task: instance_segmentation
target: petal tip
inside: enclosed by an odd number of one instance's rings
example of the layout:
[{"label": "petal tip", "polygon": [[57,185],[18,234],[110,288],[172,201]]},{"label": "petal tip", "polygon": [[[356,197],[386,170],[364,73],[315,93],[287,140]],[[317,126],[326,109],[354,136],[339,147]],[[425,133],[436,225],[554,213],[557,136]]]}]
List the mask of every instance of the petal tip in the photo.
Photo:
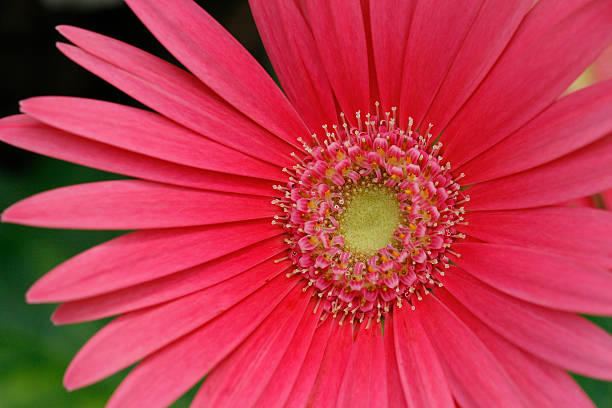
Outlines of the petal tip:
[{"label": "petal tip", "polygon": [[15,203],[4,210],[0,216],[0,221],[3,223],[7,223],[25,225],[32,225],[34,224],[29,224],[28,220],[32,217],[31,211],[27,208],[29,207],[28,203],[31,202],[29,198],[26,198]]},{"label": "petal tip", "polygon": [[51,303],[54,301],[50,299],[49,291],[45,290],[44,286],[40,285],[40,279],[30,287],[25,296],[26,302],[30,304]]},{"label": "petal tip", "polygon": [[15,208],[16,204],[14,204],[4,210],[0,215],[0,222],[5,223],[16,223],[17,216],[16,218],[15,215]]},{"label": "petal tip", "polygon": [[26,302],[30,304],[41,303],[37,295],[35,287],[33,285],[26,293],[25,298]]},{"label": "petal tip", "polygon": [[19,105],[19,110],[23,113],[27,113],[28,107],[33,98],[31,97],[19,101],[18,103]]},{"label": "petal tip", "polygon": [[50,318],[50,321],[55,325],[62,325],[61,315],[58,315],[58,309],[56,308],[54,312],[52,314]]},{"label": "petal tip", "polygon": [[62,383],[65,389],[70,392],[82,387],[82,385],[79,385],[78,381],[77,381],[72,373],[71,367],[69,366],[64,375],[63,380],[62,378]]},{"label": "petal tip", "polygon": [[64,24],[60,24],[60,25],[55,26],[55,28],[62,36],[67,37],[70,33],[70,32],[75,30],[78,29],[77,27],[69,25]]},{"label": "petal tip", "polygon": [[70,308],[63,307],[66,303],[61,303],[54,311],[51,316],[50,319],[53,324],[57,326],[62,325],[72,324],[82,322],[82,320],[75,318],[74,313],[70,314]]},{"label": "petal tip", "polygon": [[50,105],[54,100],[62,100],[62,97],[46,96],[34,96],[19,101],[19,108],[20,112],[28,116],[33,119],[37,120],[36,117],[37,113],[44,112]]},{"label": "petal tip", "polygon": [[33,105],[40,101],[51,100],[57,97],[49,96],[33,96],[19,101],[19,106],[21,110],[24,113],[28,113],[25,111],[28,111],[31,107]]}]

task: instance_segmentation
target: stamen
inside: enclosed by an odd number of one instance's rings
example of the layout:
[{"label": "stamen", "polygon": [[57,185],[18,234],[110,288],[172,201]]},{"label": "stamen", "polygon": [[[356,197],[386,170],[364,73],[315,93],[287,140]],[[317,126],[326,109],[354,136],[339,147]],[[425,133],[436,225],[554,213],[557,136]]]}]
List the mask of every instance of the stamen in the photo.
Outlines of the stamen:
[{"label": "stamen", "polygon": [[350,313],[350,322],[368,320],[368,327],[374,318],[378,322],[396,306],[401,309],[404,301],[413,311],[416,303],[442,285],[443,271],[450,267],[448,255],[461,256],[449,248],[456,240],[465,238],[465,234],[456,232],[455,225],[467,225],[462,215],[466,210],[459,206],[469,201],[469,196],[463,194],[457,181],[464,173],[453,179],[450,173],[450,163],[441,164],[442,142],[432,143],[431,123],[423,136],[413,130],[414,121],[409,117],[407,130],[397,128],[397,110],[394,106],[381,119],[380,102],[375,102],[376,114],[367,113],[363,122],[361,112],[355,112],[356,126],[351,126],[341,113],[341,125],[322,125],[325,134],[321,144],[316,134],[312,135],[312,146],[299,139],[308,154],[303,158],[293,153],[296,163],[292,169],[282,169],[288,176],[288,185],[272,187],[282,195],[273,201],[282,211],[271,223],[282,225],[287,235],[285,242],[292,250],[289,256],[278,258],[275,262],[290,260],[296,266],[287,276],[301,275],[304,280],[304,292],[313,286],[317,299],[315,310],[323,309],[322,321],[328,316],[339,317],[342,323]]}]

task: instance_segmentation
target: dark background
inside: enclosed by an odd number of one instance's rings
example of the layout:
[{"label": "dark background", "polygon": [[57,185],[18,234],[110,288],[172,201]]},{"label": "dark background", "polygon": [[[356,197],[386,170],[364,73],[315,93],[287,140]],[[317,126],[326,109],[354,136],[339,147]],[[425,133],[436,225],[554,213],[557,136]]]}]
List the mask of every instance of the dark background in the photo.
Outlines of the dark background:
[{"label": "dark background", "polygon": [[[55,327],[49,320],[54,305],[26,305],[24,295],[28,287],[48,270],[81,251],[118,234],[114,232],[93,231],[57,231],[2,224],[0,228],[0,407],[101,407],[126,373],[121,373],[90,387],[69,393],[61,386],[63,372],[78,349],[104,322]],[[71,24],[99,32],[132,44],[170,61],[176,62],[161,46],[120,0],[0,0],[0,117],[18,113],[18,100],[37,95],[64,95],[88,97],[140,106],[125,95],[68,60],[55,47],[55,43],[63,40],[53,27],[60,24]],[[29,153],[0,143],[0,210],[16,201],[41,191],[67,185],[121,177]],[[270,71],[270,67],[245,0],[208,0],[199,2],[220,22]],[[612,390],[609,383],[579,378],[580,382],[599,407],[612,407]],[[180,407],[187,406],[193,395],[193,391],[175,404]],[[612,331],[611,319],[596,319],[597,323]]]}]

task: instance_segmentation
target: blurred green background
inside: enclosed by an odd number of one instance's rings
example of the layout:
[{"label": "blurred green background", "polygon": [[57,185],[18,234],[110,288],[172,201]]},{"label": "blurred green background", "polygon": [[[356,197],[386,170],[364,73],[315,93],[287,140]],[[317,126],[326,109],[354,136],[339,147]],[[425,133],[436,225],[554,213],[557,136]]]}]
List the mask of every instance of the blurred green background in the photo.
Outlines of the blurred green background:
[{"label": "blurred green background", "polygon": [[[49,319],[55,305],[26,305],[23,296],[30,285],[52,267],[83,250],[117,235],[117,232],[65,231],[39,229],[2,224],[0,232],[0,408],[40,407],[102,407],[125,373],[121,373],[88,388],[68,393],[61,385],[63,372],[78,349],[104,322],[55,327]],[[123,94],[72,63],[57,51],[54,44],[61,39],[53,27],[59,24],[73,24],[121,39],[169,60],[175,61],[153,38],[120,0],[1,0],[0,5],[0,76],[1,80],[0,117],[17,113],[19,100],[32,96],[49,94],[91,97],[139,106]],[[0,209],[37,192],[67,185],[119,177],[113,175],[39,156],[0,144]],[[270,68],[250,14],[246,0],[208,0],[199,2],[253,53],[266,68]],[[600,408],[612,407],[612,388],[609,383],[582,378],[577,379]],[[612,319],[596,318],[596,322],[612,333]],[[193,395],[193,391],[176,402],[177,407],[187,406]]]}]

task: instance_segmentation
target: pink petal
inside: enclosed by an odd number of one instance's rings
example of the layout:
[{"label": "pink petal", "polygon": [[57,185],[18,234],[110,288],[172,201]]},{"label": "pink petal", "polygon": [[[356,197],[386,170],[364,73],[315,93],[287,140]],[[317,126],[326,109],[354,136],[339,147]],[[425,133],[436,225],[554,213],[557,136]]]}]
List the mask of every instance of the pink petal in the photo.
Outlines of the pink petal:
[{"label": "pink petal", "polygon": [[331,324],[333,325],[332,332],[329,338],[321,364],[315,381],[310,393],[307,406],[320,407],[327,407],[336,406],[340,389],[353,344],[353,325],[348,321],[340,326],[335,318]]},{"label": "pink petal", "polygon": [[165,302],[189,294],[231,278],[249,269],[270,258],[278,258],[280,253],[286,250],[286,244],[277,236],[195,267],[153,280],[101,295],[63,303],[57,308],[52,317],[52,321],[56,324],[74,323],[103,318]]},{"label": "pink petal", "polygon": [[297,146],[297,138],[309,136],[306,128],[291,104],[267,73],[243,47],[220,25],[207,13],[191,0],[160,0],[153,2],[146,0],[126,0],[128,5],[153,34],[179,61],[205,84],[230,104],[260,125],[281,138]]},{"label": "pink petal", "polygon": [[609,46],[598,58],[593,65],[593,76],[599,81],[605,80],[612,79],[612,46]]},{"label": "pink petal", "polygon": [[284,180],[279,168],[218,144],[151,112],[112,103],[88,99],[68,97],[54,97],[48,96],[27,99],[21,102],[21,110],[40,121],[69,132],[97,141],[160,159],[194,167],[240,175],[253,176],[275,180]]},{"label": "pink petal", "polygon": [[498,210],[524,208],[548,205],[568,201],[572,199],[587,196],[612,187],[612,174],[609,170],[609,165],[612,161],[612,134],[568,155],[538,167],[510,176],[477,184],[471,187],[467,191],[471,198],[468,210]]},{"label": "pink petal", "polygon": [[605,209],[612,210],[612,189],[608,190],[607,190],[601,193],[601,195]]},{"label": "pink petal", "polygon": [[296,286],[297,281],[281,277],[279,282],[268,284],[276,286],[272,291],[265,287],[257,293],[242,301],[233,308],[214,320],[146,358],[125,378],[108,403],[108,408],[135,405],[152,408],[167,406],[194,385],[240,344],[267,318],[276,321],[279,316],[285,316],[308,301],[300,286]]},{"label": "pink petal", "polygon": [[455,56],[452,64],[430,107],[423,124],[433,123],[436,129],[444,129],[451,120],[480,84],[506,47],[526,14],[533,5],[533,0],[517,0],[510,2],[503,0],[484,1],[479,12],[464,38],[462,45]]},{"label": "pink petal", "polygon": [[444,1],[418,1],[415,8],[403,62],[403,77],[401,83],[401,93],[400,116],[402,123],[406,123],[408,116],[413,117],[418,126],[433,100],[468,32],[477,17],[484,0],[463,0],[460,6],[453,0]]},{"label": "pink petal", "polygon": [[280,166],[286,166],[289,162],[289,153],[294,149],[289,144],[257,125],[222,99],[192,75],[160,59],[129,45],[105,36],[74,27],[62,26],[57,28],[63,35],[81,48],[61,43],[56,46],[70,59],[156,111],[180,124],[217,142],[247,154],[257,151],[257,157]]},{"label": "pink petal", "polygon": [[460,405],[470,407],[507,407],[511,408],[523,406],[519,391],[502,366],[474,333],[451,311],[434,296],[428,296],[424,301],[418,304],[414,313],[424,329],[446,368],[449,382],[455,398]]},{"label": "pink petal", "polygon": [[51,228],[97,229],[138,229],[195,226],[273,217],[277,211],[268,197],[263,197],[204,191],[170,186],[141,180],[119,180],[98,182],[65,187],[41,193],[23,200],[11,206],[2,213],[2,221],[20,224]]},{"label": "pink petal", "polygon": [[156,279],[215,259],[255,243],[280,234],[281,230],[266,220],[192,228],[151,230],[132,232],[92,248],[66,261],[45,275],[32,286],[26,295],[27,301],[35,303],[69,301],[97,295]]},{"label": "pink petal", "polygon": [[260,301],[273,299],[288,286],[293,286],[286,277],[280,274],[287,266],[266,262],[246,272],[219,284],[202,290],[176,300],[156,306],[124,314],[113,320],[93,336],[79,351],[71,363],[65,374],[64,383],[68,389],[80,388],[98,381],[136,362],[209,322],[234,306],[245,302],[245,298],[257,297]]},{"label": "pink petal", "polygon": [[466,175],[463,183],[470,184],[497,178],[525,170],[553,160],[582,147],[612,132],[612,81],[608,81],[568,95],[555,103],[516,132],[460,168]]},{"label": "pink petal", "polygon": [[576,208],[562,207],[546,207],[541,208],[522,210],[494,211],[482,211],[470,212],[467,218],[469,225],[457,227],[460,231],[478,239],[491,243],[513,245],[542,250],[576,258],[608,268],[612,268],[612,214],[604,211],[580,207]]},{"label": "pink petal", "polygon": [[612,40],[612,32],[609,28],[612,11],[612,3],[607,1],[578,0],[560,5],[557,0],[537,2],[524,20],[505,51],[479,87],[445,130],[441,138],[446,146],[445,156],[456,168],[506,137],[553,102]]},{"label": "pink petal", "polygon": [[386,366],[387,382],[388,406],[391,408],[408,406],[408,405],[401,380],[397,357],[397,353],[394,341],[395,341],[395,326],[393,322],[393,318],[385,319],[384,334],[384,345]]},{"label": "pink petal", "polygon": [[[298,304],[295,310],[284,310],[285,314],[274,313],[268,318],[230,355],[217,366],[205,380],[192,402],[192,406],[205,407],[254,407],[257,400],[270,380],[285,383],[285,378],[273,378],[275,371],[289,346],[300,321],[305,317],[316,322],[319,318],[311,313],[315,303],[311,301]],[[311,297],[311,293],[303,296]],[[288,384],[286,388],[290,388],[292,384]]]},{"label": "pink petal", "polygon": [[[318,358],[319,364],[327,338],[319,334],[324,333],[329,336],[329,331],[321,327],[317,328],[320,322],[318,313],[309,313],[309,308],[302,318],[288,347],[281,359],[274,373],[257,401],[254,405],[255,407],[280,408],[284,406],[296,381],[300,384],[307,380],[304,375],[299,375],[303,364],[316,365],[312,359],[317,360],[315,355],[318,351],[320,355]],[[315,370],[311,380],[314,382]],[[324,338],[322,343],[321,341],[322,336]]]},{"label": "pink petal", "polygon": [[411,23],[413,18],[416,1],[410,0],[378,0],[369,2],[372,43],[375,45],[372,50],[374,57],[379,93],[384,111],[388,111],[393,107],[399,106],[400,96],[400,85],[404,67],[403,63]]},{"label": "pink petal", "polygon": [[329,318],[317,328],[296,380],[284,406],[287,408],[302,408],[310,401],[311,391],[314,384],[323,360],[325,350],[332,337],[337,331],[333,329],[337,326],[334,319]]},{"label": "pink petal", "polygon": [[520,389],[529,406],[547,408],[569,407],[582,408],[594,408],[593,404],[580,387],[566,372],[545,362],[530,354],[522,351],[491,330],[473,315],[444,289],[436,290],[436,296],[476,334],[502,365]]},{"label": "pink petal", "polygon": [[337,119],[334,97],[320,56],[313,45],[314,41],[312,33],[298,7],[294,1],[272,0],[250,0],[251,10],[267,52],[276,73],[283,88],[311,131],[319,131],[322,124],[328,123],[333,124]]},{"label": "pink petal", "polygon": [[454,407],[453,399],[447,380],[437,353],[428,338],[422,325],[414,312],[408,308],[400,309],[395,308],[392,319],[394,328],[393,333],[400,378],[403,389],[410,406],[416,408],[441,407]]},{"label": "pink petal", "polygon": [[484,284],[458,268],[452,268],[445,278],[445,285],[449,292],[469,310],[491,328],[511,342],[525,350],[555,365],[580,374],[608,380],[612,379],[612,337],[599,327],[579,316],[538,306],[506,295]]},{"label": "pink petal", "polygon": [[457,265],[477,278],[501,291],[526,301],[550,308],[573,312],[608,315],[612,315],[612,275],[608,270],[563,256],[543,253],[539,250],[528,249],[515,246],[473,243],[455,243],[452,248],[462,256],[458,258],[453,256],[453,260]]},{"label": "pink petal", "polygon": [[594,197],[593,196],[589,196],[587,197],[583,197],[568,201],[566,204],[571,207],[582,207],[593,208],[593,209],[597,208],[597,207],[594,201]]},{"label": "pink petal", "polygon": [[352,120],[356,111],[368,112],[370,107],[370,96],[368,54],[364,22],[360,2],[356,1],[333,4],[327,0],[314,0],[305,2],[306,13],[321,60],[341,110]]},{"label": "pink petal", "polygon": [[110,172],[171,184],[210,190],[274,196],[275,192],[270,189],[270,182],[262,179],[245,177],[193,168],[134,153],[67,133],[39,122],[25,115],[21,114],[0,119],[0,141],[37,153]]},{"label": "pink petal", "polygon": [[349,408],[356,407],[368,408],[372,407],[387,408],[387,387],[385,353],[382,334],[382,327],[373,321],[368,329],[361,325],[349,357],[344,377],[341,383],[336,406]]}]

